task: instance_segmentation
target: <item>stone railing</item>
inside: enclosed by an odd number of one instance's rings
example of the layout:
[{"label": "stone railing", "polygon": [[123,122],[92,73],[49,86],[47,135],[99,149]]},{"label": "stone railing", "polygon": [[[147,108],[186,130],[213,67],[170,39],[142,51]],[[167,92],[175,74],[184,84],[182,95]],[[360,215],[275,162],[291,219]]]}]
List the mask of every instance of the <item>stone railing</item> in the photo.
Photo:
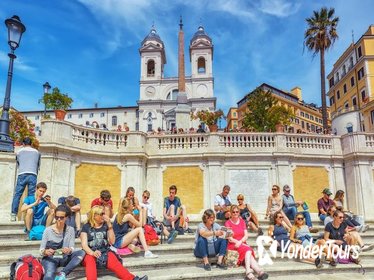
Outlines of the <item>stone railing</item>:
[{"label": "stone railing", "polygon": [[286,135],[286,146],[289,148],[298,148],[317,149],[324,150],[328,149],[328,150],[332,149],[332,140],[331,136],[313,135],[305,135],[299,134],[301,135]]},{"label": "stone railing", "polygon": [[374,148],[374,135],[372,134],[367,134],[366,136],[365,134],[365,139],[366,147],[369,147]]},{"label": "stone railing", "polygon": [[150,136],[147,138],[153,138],[157,140],[158,149],[162,150],[179,149],[183,149],[200,148],[207,147],[208,145],[209,136],[206,134],[169,134],[171,135]]},{"label": "stone railing", "polygon": [[74,126],[72,132],[72,141],[81,141],[93,145],[103,146],[110,145],[114,146],[118,148],[122,146],[122,147],[126,147],[128,138],[127,134],[120,132],[109,131],[103,130],[84,127],[78,126]]},{"label": "stone railing", "polygon": [[237,147],[260,148],[274,148],[276,144],[275,139],[275,135],[272,133],[262,133],[264,134],[256,133],[224,133],[219,135],[219,145],[223,147]]}]

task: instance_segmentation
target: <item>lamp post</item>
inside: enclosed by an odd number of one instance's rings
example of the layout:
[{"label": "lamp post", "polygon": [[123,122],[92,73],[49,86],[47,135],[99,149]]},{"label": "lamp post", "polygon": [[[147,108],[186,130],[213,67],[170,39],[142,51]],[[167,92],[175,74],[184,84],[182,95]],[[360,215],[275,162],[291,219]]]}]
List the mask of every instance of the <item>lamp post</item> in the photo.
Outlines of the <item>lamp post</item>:
[{"label": "lamp post", "polygon": [[14,52],[19,46],[21,39],[23,33],[25,32],[26,28],[22,23],[18,16],[14,15],[12,18],[4,20],[8,30],[8,43],[10,47],[11,51],[8,55],[10,59],[9,64],[7,81],[5,95],[4,100],[3,109],[0,121],[0,151],[10,152],[14,151],[13,141],[9,135],[9,117],[10,101],[11,87],[13,71],[13,63],[16,56]]},{"label": "lamp post", "polygon": [[[49,93],[49,91],[51,88],[50,84],[47,82],[44,84],[43,83],[44,94],[42,99],[44,100],[44,95]],[[46,105],[44,102],[44,116],[43,116],[45,119],[46,115]]]}]

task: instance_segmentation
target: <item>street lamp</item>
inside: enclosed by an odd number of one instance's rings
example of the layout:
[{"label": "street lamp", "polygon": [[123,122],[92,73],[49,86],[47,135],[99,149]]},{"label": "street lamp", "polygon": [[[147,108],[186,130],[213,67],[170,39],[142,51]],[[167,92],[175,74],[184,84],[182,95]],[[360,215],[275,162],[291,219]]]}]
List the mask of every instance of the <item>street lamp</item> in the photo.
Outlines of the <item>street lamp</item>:
[{"label": "street lamp", "polygon": [[0,151],[10,152],[14,151],[13,141],[9,135],[9,117],[10,101],[11,87],[13,71],[13,63],[16,56],[14,52],[19,46],[21,39],[23,33],[25,32],[26,28],[22,23],[18,16],[14,15],[12,18],[4,20],[8,30],[8,43],[10,47],[11,51],[8,55],[10,59],[9,64],[8,71],[8,75],[5,94],[4,100],[3,109],[0,121]]},{"label": "street lamp", "polygon": [[[44,93],[43,98],[44,100],[44,95],[48,93],[49,93],[49,91],[51,88],[50,84],[47,82],[44,84],[43,85]],[[44,119],[46,116],[46,105],[44,102]]]}]

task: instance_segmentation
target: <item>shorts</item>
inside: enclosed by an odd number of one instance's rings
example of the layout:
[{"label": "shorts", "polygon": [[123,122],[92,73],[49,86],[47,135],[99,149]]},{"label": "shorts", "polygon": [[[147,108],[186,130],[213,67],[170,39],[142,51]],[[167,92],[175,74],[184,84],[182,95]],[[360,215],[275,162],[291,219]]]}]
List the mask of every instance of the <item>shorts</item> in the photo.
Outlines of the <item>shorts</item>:
[{"label": "shorts", "polygon": [[44,225],[44,226],[46,225],[47,215],[48,214],[44,214],[41,218],[33,218],[32,227],[39,225]]}]

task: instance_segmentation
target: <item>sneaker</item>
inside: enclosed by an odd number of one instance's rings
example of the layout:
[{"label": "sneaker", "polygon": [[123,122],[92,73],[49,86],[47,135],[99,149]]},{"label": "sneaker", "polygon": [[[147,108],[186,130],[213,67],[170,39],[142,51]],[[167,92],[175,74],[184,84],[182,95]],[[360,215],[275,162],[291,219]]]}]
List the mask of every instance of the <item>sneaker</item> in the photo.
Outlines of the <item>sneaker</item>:
[{"label": "sneaker", "polygon": [[317,233],[320,231],[316,228],[310,227],[312,228],[309,228],[310,233]]},{"label": "sneaker", "polygon": [[10,222],[16,222],[17,218],[17,215],[13,213],[11,213]]},{"label": "sneaker", "polygon": [[369,244],[371,245],[365,244],[361,247],[361,251],[363,252],[372,250],[374,248],[374,244]]},{"label": "sneaker", "polygon": [[145,258],[158,258],[158,255],[152,253],[152,252],[148,250],[148,251],[145,252],[144,255]]},{"label": "sneaker", "polygon": [[257,236],[262,236],[264,234],[261,228],[258,228],[258,232]]},{"label": "sneaker", "polygon": [[268,279],[269,275],[268,274],[264,272],[264,273],[258,276],[257,279],[259,280],[263,280]]},{"label": "sneaker", "polygon": [[189,228],[188,228],[185,230],[185,233],[189,233],[190,234],[195,232],[191,229]]},{"label": "sneaker", "polygon": [[217,262],[216,267],[222,269],[223,270],[227,270],[228,267],[226,267],[228,266],[222,263],[218,263]]},{"label": "sneaker", "polygon": [[146,275],[142,277],[136,276],[135,277],[133,280],[148,280],[148,276]]},{"label": "sneaker", "polygon": [[209,271],[211,271],[211,267],[210,264],[204,264],[204,268],[203,266],[204,270]]},{"label": "sneaker", "polygon": [[361,231],[363,233],[364,233],[369,229],[369,225],[367,224],[363,225],[362,224]]},{"label": "sneaker", "polygon": [[171,244],[177,236],[178,234],[179,233],[175,230],[173,230],[170,234],[167,240],[167,244]]},{"label": "sneaker", "polygon": [[64,272],[60,272],[56,275],[55,280],[66,280],[66,276]]},{"label": "sneaker", "polygon": [[329,263],[331,266],[336,267],[337,265],[337,260],[333,258],[332,258],[330,262]]},{"label": "sneaker", "polygon": [[317,269],[320,269],[323,265],[323,264],[320,258],[318,256],[315,260],[315,265]]}]

